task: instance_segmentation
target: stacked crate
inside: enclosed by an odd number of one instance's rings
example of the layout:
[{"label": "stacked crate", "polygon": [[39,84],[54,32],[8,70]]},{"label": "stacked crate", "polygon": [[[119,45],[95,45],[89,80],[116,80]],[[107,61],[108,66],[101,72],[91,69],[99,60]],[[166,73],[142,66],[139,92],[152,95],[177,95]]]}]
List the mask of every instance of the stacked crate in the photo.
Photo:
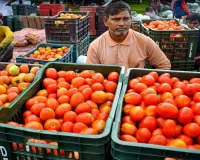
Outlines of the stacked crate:
[{"label": "stacked crate", "polygon": [[96,11],[97,15],[97,26],[96,24],[97,28],[97,35],[101,35],[102,34],[109,29],[107,28],[109,27],[105,26],[104,21],[105,12],[106,6],[99,6],[97,9],[97,13]]},{"label": "stacked crate", "polygon": [[57,15],[57,13],[61,11],[65,11],[65,7],[67,7],[63,4],[40,4],[39,11],[40,16],[53,16]]},{"label": "stacked crate", "polygon": [[12,30],[11,31],[15,32],[13,31],[19,31],[20,30],[24,27],[23,22],[20,21],[20,17],[18,16],[8,16],[7,19],[7,23],[8,27]]},{"label": "stacked crate", "polygon": [[13,14],[16,15],[29,15],[35,13],[33,14],[37,14],[37,6],[35,5],[21,4],[13,4],[12,6]]}]

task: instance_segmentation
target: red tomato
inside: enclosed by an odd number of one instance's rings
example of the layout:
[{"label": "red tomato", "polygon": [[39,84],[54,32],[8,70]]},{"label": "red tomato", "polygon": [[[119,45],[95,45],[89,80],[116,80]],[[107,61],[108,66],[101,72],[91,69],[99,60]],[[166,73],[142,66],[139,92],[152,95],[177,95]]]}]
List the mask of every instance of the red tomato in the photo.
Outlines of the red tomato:
[{"label": "red tomato", "polygon": [[193,97],[193,100],[196,102],[200,102],[200,92],[196,92]]},{"label": "red tomato", "polygon": [[184,141],[186,144],[187,145],[192,145],[193,143],[193,139],[192,138],[182,134],[177,137],[177,138]]},{"label": "red tomato", "polygon": [[158,88],[158,92],[162,94],[166,92],[171,92],[172,88],[170,84],[166,83],[162,83]]},{"label": "red tomato", "polygon": [[164,118],[175,118],[177,115],[178,111],[177,107],[172,104],[168,103],[161,103],[157,105],[157,109],[156,113],[160,116]]},{"label": "red tomato", "polygon": [[86,127],[88,126],[83,123],[79,122],[77,122],[79,123],[75,123],[73,126],[73,132],[76,133],[80,133],[81,131],[82,130],[89,127]]},{"label": "red tomato", "polygon": [[127,115],[131,114],[130,113],[130,110],[135,106],[131,104],[126,104],[123,108],[123,113]]},{"label": "red tomato", "polygon": [[61,127],[61,131],[64,132],[73,132],[73,123],[69,121],[65,122],[64,122]]},{"label": "red tomato", "polygon": [[156,118],[155,117],[147,116],[146,117],[145,116],[143,120],[142,118],[142,120],[139,124],[139,128],[146,128],[150,130],[151,132],[155,130],[157,125]]},{"label": "red tomato", "polygon": [[143,119],[145,115],[145,110],[143,108],[139,107],[135,106],[137,107],[133,107],[130,111],[130,116],[133,121],[139,121]]},{"label": "red tomato", "polygon": [[200,124],[200,115],[195,115],[194,118],[194,122],[198,124],[199,126]]},{"label": "red tomato", "polygon": [[178,125],[180,124],[176,125],[175,131],[176,129],[175,137],[177,137],[182,134],[183,129],[182,125]]},{"label": "red tomato", "polygon": [[190,79],[189,83],[191,84],[195,84],[194,83],[200,84],[200,78],[194,78]]},{"label": "red tomato", "polygon": [[136,125],[136,123],[132,120],[130,116],[127,115],[122,118],[122,123],[126,123]]},{"label": "red tomato", "polygon": [[155,135],[151,137],[149,141],[149,145],[150,144],[163,145],[164,147],[167,143],[167,138],[163,135]]},{"label": "red tomato", "polygon": [[111,81],[112,81],[117,83],[119,79],[119,73],[115,72],[111,72],[108,76],[108,80]]},{"label": "red tomato", "polygon": [[185,93],[181,90],[183,89],[178,88],[174,88],[171,92],[171,94],[172,94],[174,98],[180,95],[183,95]]},{"label": "red tomato", "polygon": [[93,118],[92,114],[88,113],[82,113],[78,115],[77,114],[76,121],[77,122],[81,122],[87,125],[91,125],[94,120],[94,116]]},{"label": "red tomato", "polygon": [[191,108],[185,107],[181,108],[178,112],[178,115],[177,119],[180,123],[185,124],[186,124],[192,121],[194,116],[194,115]]},{"label": "red tomato", "polygon": [[155,82],[155,78],[154,80],[153,76],[149,75],[146,75],[142,77],[142,83],[146,84],[148,86],[153,86]]},{"label": "red tomato", "polygon": [[158,80],[161,84],[162,83],[162,79],[166,77],[170,78],[170,74],[168,73],[164,73],[160,75]]},{"label": "red tomato", "polygon": [[193,105],[192,106],[191,108],[195,116],[196,115],[200,115],[200,103],[197,103]]},{"label": "red tomato", "polygon": [[183,90],[184,94],[191,96],[194,94],[195,94],[196,90],[194,85],[192,84],[186,84],[184,88],[183,86]]},{"label": "red tomato", "polygon": [[161,97],[161,101],[163,102],[167,99],[174,99],[173,95],[169,92],[164,92],[166,93],[163,93]]},{"label": "red tomato", "polygon": [[52,68],[48,68],[45,72],[46,77],[48,78],[57,79],[57,73],[56,69]]},{"label": "red tomato", "polygon": [[141,82],[140,81],[136,79],[131,79],[133,80],[130,80],[128,84],[129,88],[134,89],[134,87],[137,83]]},{"label": "red tomato", "polygon": [[141,103],[142,99],[141,95],[137,93],[133,92],[131,93],[129,93],[125,94],[124,98],[126,103],[133,104],[133,105],[137,105]]},{"label": "red tomato", "polygon": [[179,108],[188,107],[190,106],[191,101],[189,97],[185,95],[180,95],[176,97],[175,100],[176,103]]},{"label": "red tomato", "polygon": [[162,128],[164,124],[165,120],[164,118],[160,117],[157,118],[157,123],[158,127]]},{"label": "red tomato", "polygon": [[120,130],[122,134],[125,134],[134,136],[137,130],[137,129],[134,125],[126,123],[122,124],[122,125]]},{"label": "red tomato", "polygon": [[133,142],[138,142],[136,138],[130,135],[122,135],[118,138],[124,141]]},{"label": "red tomato", "polygon": [[137,138],[138,142],[143,143],[147,143],[151,137],[151,131],[150,133],[149,129],[145,128],[139,128],[136,133],[136,140]]},{"label": "red tomato", "polygon": [[155,80],[156,82],[158,80],[159,76],[157,72],[150,72],[149,75],[151,75]]},{"label": "red tomato", "polygon": [[148,88],[146,84],[142,83],[138,83],[134,85],[133,88],[135,92],[140,93],[145,89]]},{"label": "red tomato", "polygon": [[159,103],[159,99],[157,95],[153,94],[149,94],[143,97],[143,102],[144,100],[145,105],[149,106],[150,105],[157,105]]},{"label": "red tomato", "polygon": [[155,129],[152,133],[152,136],[159,135],[164,135],[162,129],[160,128]]},{"label": "red tomato", "polygon": [[176,82],[173,87],[174,88],[179,88],[183,90],[183,89],[185,86],[186,85],[182,82]]},{"label": "red tomato", "polygon": [[156,106],[152,105],[149,106],[145,108],[146,116],[149,116],[156,117]]},{"label": "red tomato", "polygon": [[189,123],[185,125],[183,129],[184,134],[190,137],[197,137],[200,133],[200,126],[198,124],[194,123]]},{"label": "red tomato", "polygon": [[156,94],[157,95],[156,91],[152,88],[149,88],[145,89],[139,94],[143,97],[149,94]]},{"label": "red tomato", "polygon": [[174,120],[168,119],[164,122],[163,129],[162,127],[164,135],[170,138],[175,137],[176,131],[175,127],[176,129],[176,124]]},{"label": "red tomato", "polygon": [[175,83],[181,81],[176,77],[172,77],[171,80],[173,86]]}]

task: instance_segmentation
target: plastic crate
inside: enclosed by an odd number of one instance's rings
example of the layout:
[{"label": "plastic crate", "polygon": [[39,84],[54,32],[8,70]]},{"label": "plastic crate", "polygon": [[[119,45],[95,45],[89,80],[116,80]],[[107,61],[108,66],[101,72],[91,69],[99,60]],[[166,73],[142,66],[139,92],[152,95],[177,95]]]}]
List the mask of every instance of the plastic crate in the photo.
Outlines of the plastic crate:
[{"label": "plastic crate", "polygon": [[[164,158],[169,157],[179,158],[185,160],[198,160],[200,155],[200,154],[199,150],[194,150],[175,148],[157,145],[153,145],[142,143],[138,143],[122,141],[118,137],[120,130],[121,118],[123,113],[122,112],[124,97],[125,94],[128,88],[128,82],[132,79],[137,77],[141,77],[147,74],[152,71],[149,69],[141,69],[131,68],[133,69],[128,69],[124,78],[122,92],[121,92],[117,108],[117,110],[114,123],[113,124],[111,139],[112,139],[111,146],[111,153],[113,158],[117,160],[123,160],[121,159],[128,160],[164,160]],[[179,71],[159,70],[153,70],[154,71],[155,71],[160,75],[163,73],[170,73],[171,77],[176,77],[183,80],[188,80],[192,78],[199,77],[200,73],[196,72],[187,72]]]},{"label": "plastic crate", "polygon": [[58,12],[63,11],[65,11],[66,6],[63,4],[40,4],[40,8],[39,13],[40,11],[40,16],[55,16]]},{"label": "plastic crate", "polygon": [[[59,12],[57,16],[52,17],[44,18],[45,29],[46,35],[46,39],[48,43],[63,43],[74,42],[78,42],[82,40],[88,36],[89,32],[89,13],[87,12]],[[86,16],[82,19],[71,19],[61,18],[57,18],[61,13],[65,13],[80,14],[84,16]],[[56,24],[56,22],[59,23],[63,23],[61,24]]]},{"label": "plastic crate", "polygon": [[[141,32],[151,37],[160,47],[163,52],[164,52],[171,62],[182,61],[194,61],[194,57],[195,57],[199,31],[198,29],[194,29],[184,28],[187,30],[177,30],[173,31],[165,30],[160,31],[151,29],[147,30],[144,26],[143,23],[145,23],[149,24],[149,23],[154,20],[142,20],[141,28],[142,30]],[[170,20],[168,19],[162,19],[165,20]]]},{"label": "plastic crate", "polygon": [[67,53],[63,56],[54,60],[55,61],[64,62],[71,63],[72,61],[72,56],[73,46],[68,44],[57,44],[45,43],[41,43],[36,46],[36,48],[35,48],[24,55],[20,55],[17,57],[16,58],[17,63],[25,63],[32,64],[36,62],[38,62],[40,64],[45,64],[49,62],[53,62],[52,61],[44,60],[35,59],[31,58],[26,58],[24,57],[31,55],[29,54],[33,54],[39,47],[49,47],[53,48],[55,47],[59,48],[60,47],[67,46],[69,49]]},{"label": "plastic crate", "polygon": [[[21,100],[16,103],[15,107],[12,112],[7,115],[7,121],[14,120],[23,123],[19,120],[22,120],[22,113],[25,109],[25,105],[26,101],[35,95],[42,86],[42,82],[45,76],[46,69],[52,67],[58,70],[72,70],[76,71],[87,70],[94,70],[101,73],[105,76],[108,76],[109,73],[113,71],[118,72],[120,76],[111,111],[107,120],[105,129],[103,133],[98,135],[88,135],[63,132],[50,132],[43,130],[34,130],[15,126],[11,126],[6,124],[0,124],[0,145],[5,148],[9,156],[8,159],[11,160],[16,160],[16,157],[22,157],[26,159],[44,159],[59,160],[70,159],[59,155],[55,156],[52,154],[47,154],[46,151],[47,148],[56,149],[65,151],[65,155],[68,151],[75,152],[73,151],[79,152],[79,160],[94,160],[92,159],[100,160],[110,160],[111,158],[106,155],[110,152],[109,148],[110,142],[110,136],[111,128],[117,105],[122,84],[124,73],[124,67],[108,65],[84,65],[76,64],[54,63],[47,63],[38,75],[39,79],[32,84],[30,89],[21,96]],[[27,138],[41,139],[43,140],[56,141],[59,146],[55,146],[39,144],[27,143]],[[18,144],[22,144],[27,147],[23,150],[18,149],[14,150],[12,146],[12,142],[16,142]],[[36,153],[32,153],[31,146],[42,147],[42,154],[37,149]],[[75,157],[70,158],[75,160]]]},{"label": "plastic crate", "polygon": [[[16,105],[18,100],[19,101],[20,101],[22,94],[27,91],[30,87],[32,85],[29,85],[27,89],[23,92],[19,94],[19,95],[15,100],[11,102],[9,106],[5,108],[6,107],[1,107],[0,105],[0,121],[1,123],[4,122],[8,121],[9,119],[8,115],[11,113],[12,115],[12,107],[13,109]],[[4,62],[0,62],[0,70],[2,70],[6,69],[6,67],[9,63]],[[31,68],[35,66],[40,66],[38,67],[42,68],[42,65],[36,64],[26,64],[30,67],[28,68]],[[22,63],[12,63],[13,64],[17,65],[18,66],[22,65]],[[34,80],[35,82],[37,78],[37,75]],[[40,72],[36,73],[39,74],[39,73]]]},{"label": "plastic crate", "polygon": [[141,32],[140,27],[140,21],[134,20],[132,20],[131,25],[131,29],[135,30],[133,31]]},{"label": "plastic crate", "polygon": [[8,16],[7,19],[7,24],[10,29],[14,32],[14,31],[18,31],[22,29],[23,29],[24,25],[23,26],[23,22],[20,21],[20,17],[18,16]]},{"label": "plastic crate", "polygon": [[97,35],[101,35],[103,33],[108,30],[108,26],[107,28],[104,24],[104,19],[106,6],[99,6],[96,11],[96,14],[98,18],[97,19],[96,24],[97,22],[96,27]]},{"label": "plastic crate", "polygon": [[14,15],[29,15],[33,13],[35,13],[36,15],[37,11],[37,6],[35,5],[21,4],[13,4],[12,7]]},{"label": "plastic crate", "polygon": [[81,55],[87,55],[87,53],[89,46],[89,36],[79,42],[75,43],[69,43],[67,44],[73,45],[73,49],[72,60],[73,58],[72,62],[75,63],[76,63],[77,58]]},{"label": "plastic crate", "polygon": [[97,6],[81,6],[80,9],[80,11],[89,11],[89,19],[90,31],[90,35],[96,35],[96,27],[95,29],[96,25],[95,27],[96,23],[95,24],[96,19],[96,10]]}]

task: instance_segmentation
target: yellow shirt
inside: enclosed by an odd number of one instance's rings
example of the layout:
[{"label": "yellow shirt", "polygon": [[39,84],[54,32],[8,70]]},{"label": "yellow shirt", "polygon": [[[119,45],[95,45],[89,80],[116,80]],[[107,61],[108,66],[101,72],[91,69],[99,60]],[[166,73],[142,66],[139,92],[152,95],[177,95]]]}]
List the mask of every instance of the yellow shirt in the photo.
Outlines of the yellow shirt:
[{"label": "yellow shirt", "polygon": [[151,65],[157,68],[158,69],[170,69],[171,67],[170,61],[168,59],[155,42],[150,38],[142,34],[137,32],[130,29],[127,36],[124,40],[124,41],[120,43],[116,43],[111,37],[108,31],[103,34],[91,43],[87,54],[87,59],[86,63],[89,64],[110,64],[124,66],[126,69],[131,68],[144,68],[145,64],[145,60],[148,59]]},{"label": "yellow shirt", "polygon": [[9,27],[5,26],[0,26],[0,48],[4,48],[8,46],[8,45],[12,43],[12,41],[14,38],[13,32],[11,31]]}]

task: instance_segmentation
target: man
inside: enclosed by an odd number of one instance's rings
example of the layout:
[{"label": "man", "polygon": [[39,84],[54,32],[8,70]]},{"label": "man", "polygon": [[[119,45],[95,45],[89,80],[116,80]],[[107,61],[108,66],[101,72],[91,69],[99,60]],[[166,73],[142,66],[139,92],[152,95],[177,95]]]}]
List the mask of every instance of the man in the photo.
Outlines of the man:
[{"label": "man", "polygon": [[13,54],[13,48],[12,41],[14,37],[12,32],[9,27],[5,26],[2,26],[3,23],[2,18],[3,17],[1,11],[0,14],[0,62],[5,62],[9,61],[12,58]]},{"label": "man", "polygon": [[131,23],[131,11],[129,5],[124,2],[120,1],[118,2],[114,2],[109,4],[106,9],[105,12],[104,22],[106,26],[108,26],[109,30],[103,34],[91,43],[88,51],[86,64],[114,64],[118,65],[125,66],[126,69],[131,68],[144,68],[145,64],[145,60],[148,59],[151,65],[159,69],[170,69],[171,67],[170,61],[167,58],[156,43],[150,38],[142,34],[137,32],[130,29]]},{"label": "man", "polygon": [[[193,28],[195,28],[200,29],[200,15],[196,13],[192,13],[186,17],[186,20],[188,27]],[[199,72],[200,70],[200,30],[199,33],[197,45],[195,60],[195,67]]]}]

